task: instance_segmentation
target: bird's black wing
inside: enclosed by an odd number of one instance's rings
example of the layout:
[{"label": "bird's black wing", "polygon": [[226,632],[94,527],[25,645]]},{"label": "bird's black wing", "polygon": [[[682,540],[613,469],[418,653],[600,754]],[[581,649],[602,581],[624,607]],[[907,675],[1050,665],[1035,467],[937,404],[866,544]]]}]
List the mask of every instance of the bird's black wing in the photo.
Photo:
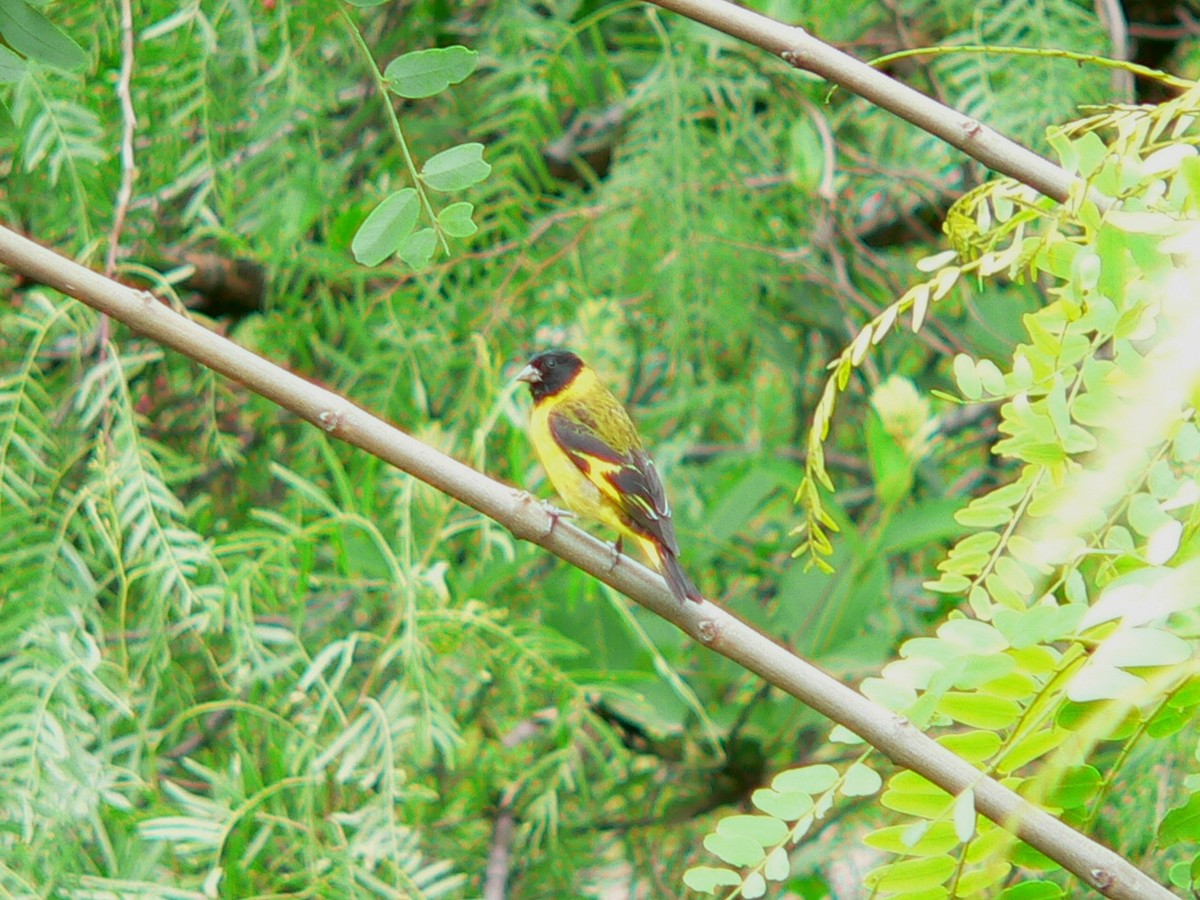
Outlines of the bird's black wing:
[{"label": "bird's black wing", "polygon": [[673,554],[678,554],[678,546],[671,518],[671,510],[655,466],[648,454],[638,445],[622,453],[601,437],[595,421],[586,411],[574,408],[569,416],[555,411],[548,416],[550,430],[556,442],[586,477],[615,505],[634,528],[660,543]]}]

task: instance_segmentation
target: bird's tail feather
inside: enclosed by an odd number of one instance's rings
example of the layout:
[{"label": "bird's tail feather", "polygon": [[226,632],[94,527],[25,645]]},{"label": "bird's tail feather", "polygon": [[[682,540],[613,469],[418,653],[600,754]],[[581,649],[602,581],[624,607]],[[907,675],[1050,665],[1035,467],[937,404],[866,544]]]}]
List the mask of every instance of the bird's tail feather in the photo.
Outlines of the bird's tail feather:
[{"label": "bird's tail feather", "polygon": [[669,549],[659,546],[657,551],[661,564],[661,572],[674,596],[682,603],[689,599],[695,602],[701,602],[705,599],[691,580],[683,571],[675,555]]}]

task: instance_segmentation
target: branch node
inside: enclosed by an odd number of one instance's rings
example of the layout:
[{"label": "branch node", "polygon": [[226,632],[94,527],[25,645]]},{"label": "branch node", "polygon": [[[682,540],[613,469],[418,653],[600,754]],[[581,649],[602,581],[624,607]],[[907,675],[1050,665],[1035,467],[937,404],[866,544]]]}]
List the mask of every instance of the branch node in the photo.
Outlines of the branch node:
[{"label": "branch node", "polygon": [[983,132],[984,128],[983,124],[979,120],[969,117],[963,117],[960,126],[966,139],[975,139]]},{"label": "branch node", "polygon": [[715,621],[707,618],[699,621],[696,627],[696,634],[698,639],[703,643],[710,646],[719,636],[720,630]]},{"label": "branch node", "polygon": [[1101,891],[1111,888],[1115,881],[1114,874],[1106,869],[1094,868],[1088,871],[1093,887]]},{"label": "branch node", "polygon": [[318,424],[326,433],[333,433],[341,426],[344,420],[344,413],[336,410],[323,410],[317,415]]},{"label": "branch node", "polygon": [[[517,510],[508,529],[517,539],[540,543],[550,536],[559,518],[570,518],[572,513],[555,507],[547,502],[540,501],[526,490],[513,488],[512,495],[518,506],[523,508]],[[535,508],[544,515],[538,516],[531,511]]]}]

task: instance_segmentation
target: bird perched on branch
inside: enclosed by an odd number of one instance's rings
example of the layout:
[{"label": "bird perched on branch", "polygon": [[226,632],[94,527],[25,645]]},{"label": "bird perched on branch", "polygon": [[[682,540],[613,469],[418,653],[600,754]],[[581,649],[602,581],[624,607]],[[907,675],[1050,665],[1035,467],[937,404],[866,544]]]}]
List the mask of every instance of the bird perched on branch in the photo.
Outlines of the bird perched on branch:
[{"label": "bird perched on branch", "polygon": [[634,539],[679,601],[704,599],[678,563],[679,550],[668,503],[660,478],[630,418],[620,401],[599,381],[594,371],[572,352],[555,349],[536,354],[516,378],[528,384],[534,402],[530,431],[532,443],[553,487],[571,511],[614,528],[620,536]]}]

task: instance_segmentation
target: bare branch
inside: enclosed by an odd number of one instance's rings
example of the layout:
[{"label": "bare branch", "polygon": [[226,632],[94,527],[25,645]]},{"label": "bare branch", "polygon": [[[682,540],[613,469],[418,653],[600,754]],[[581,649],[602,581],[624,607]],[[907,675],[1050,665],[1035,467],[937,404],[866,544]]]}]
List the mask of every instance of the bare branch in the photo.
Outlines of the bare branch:
[{"label": "bare branch", "polygon": [[106,257],[105,272],[112,277],[115,273],[120,238],[131,199],[136,171],[133,142],[137,122],[132,100],[131,88],[134,60],[134,45],[131,0],[121,0],[120,9],[121,47],[122,59],[117,85],[117,91],[122,117],[122,133],[120,151],[121,175]]},{"label": "bare branch", "polygon": [[[133,191],[133,183],[136,172],[133,143],[137,123],[133,105],[131,88],[134,60],[134,44],[131,0],[120,0],[120,19],[122,60],[116,88],[122,116],[122,134],[120,152],[121,175],[106,254],[105,273],[111,277],[115,275],[120,239]],[[108,345],[109,335],[109,325],[107,317],[101,317],[97,345],[102,359]]]},{"label": "bare branch", "polygon": [[[1125,61],[1130,59],[1128,24],[1120,0],[1093,0],[1099,20],[1109,35],[1112,55],[1115,59]],[[1121,102],[1132,104],[1135,100],[1133,73],[1127,69],[1115,69],[1111,74],[1111,81],[1114,97]]]}]

